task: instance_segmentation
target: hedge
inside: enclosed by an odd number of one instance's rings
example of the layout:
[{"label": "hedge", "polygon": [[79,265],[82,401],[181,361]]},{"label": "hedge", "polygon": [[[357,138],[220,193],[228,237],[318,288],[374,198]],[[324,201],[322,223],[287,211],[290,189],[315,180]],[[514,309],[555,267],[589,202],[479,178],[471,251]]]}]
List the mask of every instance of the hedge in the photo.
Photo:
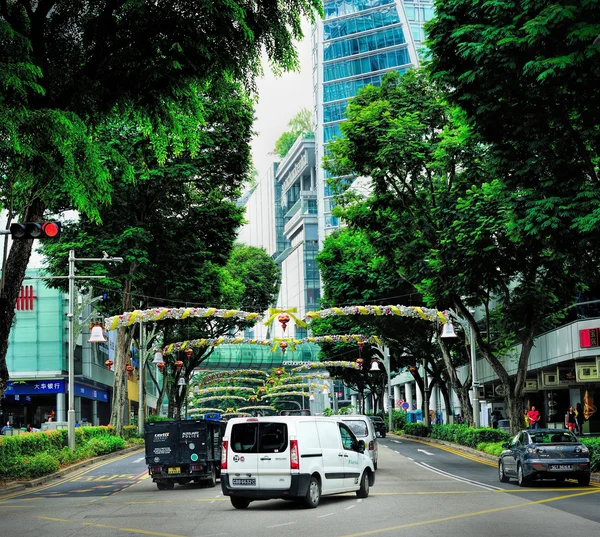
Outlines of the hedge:
[{"label": "hedge", "polygon": [[429,435],[429,430],[424,424],[420,423],[407,423],[404,427],[405,434],[417,436],[425,437]]},{"label": "hedge", "polygon": [[53,473],[63,466],[101,454],[107,453],[121,449],[125,446],[125,440],[115,435],[114,429],[109,426],[93,427],[79,427],[75,428],[76,448],[74,452],[68,448],[68,433],[66,429],[0,437],[0,480],[33,478]]}]

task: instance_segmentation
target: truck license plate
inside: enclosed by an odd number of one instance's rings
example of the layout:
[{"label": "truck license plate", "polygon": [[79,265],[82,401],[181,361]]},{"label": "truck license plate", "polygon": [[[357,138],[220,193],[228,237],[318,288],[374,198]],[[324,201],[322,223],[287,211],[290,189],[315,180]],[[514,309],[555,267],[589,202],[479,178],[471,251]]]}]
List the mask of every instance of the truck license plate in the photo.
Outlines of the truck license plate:
[{"label": "truck license plate", "polygon": [[255,478],[249,479],[236,479],[235,477],[232,481],[233,486],[234,485],[244,485],[255,486],[256,484],[256,480]]},{"label": "truck license plate", "polygon": [[549,470],[558,471],[571,471],[572,469],[572,465],[568,464],[560,464],[556,465],[549,465]]},{"label": "truck license plate", "polygon": [[168,473],[171,474],[177,474],[181,473],[180,468],[181,467],[169,467],[168,469]]}]

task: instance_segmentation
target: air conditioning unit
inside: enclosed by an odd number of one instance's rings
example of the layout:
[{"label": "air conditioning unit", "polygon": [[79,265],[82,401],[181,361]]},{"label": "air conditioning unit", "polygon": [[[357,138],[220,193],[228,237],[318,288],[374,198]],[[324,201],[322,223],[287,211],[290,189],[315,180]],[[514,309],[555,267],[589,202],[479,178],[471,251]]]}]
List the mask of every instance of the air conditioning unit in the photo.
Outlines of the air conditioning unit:
[{"label": "air conditioning unit", "polygon": [[559,386],[559,383],[558,372],[542,372],[542,386],[545,387],[554,387]]},{"label": "air conditioning unit", "polygon": [[586,363],[582,364],[577,364],[576,369],[576,376],[578,382],[600,382],[600,378],[599,371],[597,364],[591,363]]},{"label": "air conditioning unit", "polygon": [[526,379],[523,391],[526,392],[537,392],[538,390],[538,380],[536,379]]}]

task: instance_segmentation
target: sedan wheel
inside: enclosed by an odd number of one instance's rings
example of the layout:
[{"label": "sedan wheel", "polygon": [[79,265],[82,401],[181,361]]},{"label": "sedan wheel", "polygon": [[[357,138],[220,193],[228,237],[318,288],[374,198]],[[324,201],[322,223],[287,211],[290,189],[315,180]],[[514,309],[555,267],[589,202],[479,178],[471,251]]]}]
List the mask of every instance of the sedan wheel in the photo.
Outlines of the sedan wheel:
[{"label": "sedan wheel", "polygon": [[508,483],[511,479],[505,474],[504,470],[503,461],[501,461],[500,460],[498,469],[499,473],[499,478],[500,482],[504,483]]},{"label": "sedan wheel", "polygon": [[525,477],[523,473],[523,468],[521,464],[519,464],[517,470],[518,481],[518,485],[522,487],[526,486],[530,483],[530,479]]}]

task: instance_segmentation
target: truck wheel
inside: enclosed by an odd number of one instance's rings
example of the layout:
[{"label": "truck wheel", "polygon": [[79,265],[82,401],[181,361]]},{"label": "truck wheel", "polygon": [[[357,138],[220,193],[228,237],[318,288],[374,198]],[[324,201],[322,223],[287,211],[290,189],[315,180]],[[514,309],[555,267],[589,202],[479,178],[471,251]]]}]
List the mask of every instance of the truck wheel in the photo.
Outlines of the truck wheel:
[{"label": "truck wheel", "polygon": [[361,481],[359,490],[356,491],[356,496],[359,498],[367,498],[369,494],[369,477],[368,472],[366,469],[363,473]]},{"label": "truck wheel", "polygon": [[162,490],[160,491],[166,490],[167,487],[165,483],[161,482],[156,482],[158,490]]},{"label": "truck wheel", "polygon": [[206,479],[204,481],[205,486],[209,487],[211,488],[216,486],[216,472],[214,466],[212,466],[210,476]]},{"label": "truck wheel", "polygon": [[167,481],[165,485],[166,490],[173,490],[175,485],[176,484],[172,481]]},{"label": "truck wheel", "polygon": [[231,496],[230,499],[232,506],[236,509],[245,509],[249,506],[250,502],[250,500],[246,498],[241,497]]},{"label": "truck wheel", "polygon": [[311,477],[307,492],[305,497],[303,498],[302,503],[305,508],[315,508],[319,505],[321,492],[319,480],[315,476],[311,476]]}]

